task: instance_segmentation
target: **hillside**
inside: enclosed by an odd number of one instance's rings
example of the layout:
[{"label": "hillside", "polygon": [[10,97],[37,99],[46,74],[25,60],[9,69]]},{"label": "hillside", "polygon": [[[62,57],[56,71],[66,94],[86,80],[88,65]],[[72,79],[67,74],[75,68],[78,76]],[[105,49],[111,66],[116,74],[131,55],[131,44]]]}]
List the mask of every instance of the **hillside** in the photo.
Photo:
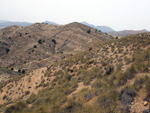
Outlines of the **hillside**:
[{"label": "hillside", "polygon": [[[47,66],[52,63],[56,62],[67,57],[84,51],[88,49],[90,45],[94,42],[101,41],[107,41],[111,39],[112,39],[112,37],[87,26],[84,25],[76,22],[63,26],[51,25],[50,25],[42,23],[37,23],[30,26],[25,27],[17,26],[10,26],[6,28],[0,30],[0,50],[1,48],[0,55],[0,81],[3,80],[11,75],[16,75],[16,73],[19,72],[17,75],[20,74],[32,71],[32,70]],[[14,73],[15,74],[10,74],[10,73]]]},{"label": "hillside", "polygon": [[[38,69],[30,73],[26,74],[22,76],[15,77],[8,81],[1,82],[0,87],[1,90],[0,95],[0,112],[11,113],[148,113],[150,110],[149,106],[150,104],[150,92],[149,94],[150,88],[149,86],[150,82],[150,33],[143,33],[141,34],[128,36],[123,38],[106,42],[98,42],[93,44],[91,48],[79,54],[74,55],[43,68]],[[63,29],[70,27],[72,28],[73,24],[67,26]],[[78,23],[74,23],[74,26],[78,26]]]}]

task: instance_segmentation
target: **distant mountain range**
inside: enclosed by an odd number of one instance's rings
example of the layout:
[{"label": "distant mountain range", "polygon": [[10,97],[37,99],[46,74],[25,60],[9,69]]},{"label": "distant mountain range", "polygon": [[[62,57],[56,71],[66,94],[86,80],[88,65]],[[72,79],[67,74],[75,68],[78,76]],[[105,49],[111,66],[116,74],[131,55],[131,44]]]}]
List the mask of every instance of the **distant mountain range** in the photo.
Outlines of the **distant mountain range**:
[{"label": "distant mountain range", "polygon": [[[23,22],[16,22],[3,20],[0,20],[0,28],[4,28],[9,26],[16,25],[25,27],[31,25],[35,23]],[[46,23],[50,25],[59,25],[56,23],[48,21],[44,21],[44,22],[41,23]]]},{"label": "distant mountain range", "polygon": [[[142,30],[128,30],[116,31],[111,28],[107,26],[96,26],[92,24],[90,24],[84,21],[85,22],[81,22],[81,24],[83,24],[89,26],[93,28],[101,31],[105,33],[107,33],[111,35],[118,36],[122,37],[123,36],[134,34],[143,33],[148,32],[150,32],[144,29]],[[23,22],[15,22],[3,20],[0,20],[0,28],[4,28],[9,26],[16,25],[25,27],[31,25],[35,23]],[[45,21],[41,23],[45,23],[51,25],[60,25],[54,22],[46,21]]]},{"label": "distant mountain range", "polygon": [[113,32],[116,31],[111,28],[107,26],[96,26],[92,24],[90,24],[86,22],[80,22],[83,24],[89,26],[98,30],[102,30],[101,31],[106,33],[111,32]]},{"label": "distant mountain range", "polygon": [[14,22],[10,21],[0,20],[0,28],[8,27],[9,26],[16,25],[26,27],[24,26],[32,25],[34,23],[22,22]]},{"label": "distant mountain range", "polygon": [[134,35],[132,34],[137,34],[141,33],[150,32],[144,29],[142,30],[126,30],[118,31],[110,32],[107,34],[118,36],[124,37],[122,36],[132,35],[130,34]]},{"label": "distant mountain range", "polygon": [[121,37],[133,34],[143,33],[148,32],[150,31],[144,30],[146,29],[140,30],[128,30],[116,31],[111,28],[107,26],[96,26],[92,24],[90,24],[86,22],[80,22],[83,24],[89,26],[98,30],[101,30],[103,32],[110,34],[110,35],[119,36]]}]

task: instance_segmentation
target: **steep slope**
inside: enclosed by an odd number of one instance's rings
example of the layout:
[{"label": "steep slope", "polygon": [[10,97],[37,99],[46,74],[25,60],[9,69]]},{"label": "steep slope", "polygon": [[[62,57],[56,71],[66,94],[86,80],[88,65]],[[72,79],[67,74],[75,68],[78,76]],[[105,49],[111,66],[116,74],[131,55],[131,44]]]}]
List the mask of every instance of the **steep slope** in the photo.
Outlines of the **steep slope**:
[{"label": "steep slope", "polygon": [[17,72],[29,72],[34,69],[37,69],[44,66],[44,67],[51,63],[55,62],[68,56],[73,55],[77,53],[85,51],[93,42],[100,41],[107,41],[111,39],[112,39],[112,37],[101,32],[95,31],[95,29],[89,27],[75,22],[64,26],[49,25],[42,23],[37,23],[30,26],[25,27],[17,26],[11,26],[0,30],[0,50],[1,48],[0,55],[0,67],[3,68]]},{"label": "steep slope", "polygon": [[140,113],[149,111],[149,95],[150,87],[149,89],[150,79],[150,33],[141,34],[129,36],[116,40],[109,41],[104,43],[96,43],[88,50],[82,53],[69,57],[58,62],[48,66],[47,68],[39,69],[28,74],[23,76],[16,77],[8,81],[6,81],[0,84],[1,91],[0,96],[1,112],[10,113],[51,113],[92,113]]}]

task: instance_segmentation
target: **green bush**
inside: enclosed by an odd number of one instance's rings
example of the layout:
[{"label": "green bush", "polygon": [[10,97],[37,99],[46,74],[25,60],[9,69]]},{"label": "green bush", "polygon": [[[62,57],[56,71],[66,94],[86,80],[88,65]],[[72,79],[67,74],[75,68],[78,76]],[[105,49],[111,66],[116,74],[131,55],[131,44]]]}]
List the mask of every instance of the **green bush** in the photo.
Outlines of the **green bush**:
[{"label": "green bush", "polygon": [[26,101],[27,104],[33,104],[31,103],[35,102],[36,98],[36,95],[35,94],[31,94],[30,96]]},{"label": "green bush", "polygon": [[23,113],[26,108],[27,108],[27,104],[24,102],[18,102],[18,103],[9,107],[5,110],[5,113]]}]

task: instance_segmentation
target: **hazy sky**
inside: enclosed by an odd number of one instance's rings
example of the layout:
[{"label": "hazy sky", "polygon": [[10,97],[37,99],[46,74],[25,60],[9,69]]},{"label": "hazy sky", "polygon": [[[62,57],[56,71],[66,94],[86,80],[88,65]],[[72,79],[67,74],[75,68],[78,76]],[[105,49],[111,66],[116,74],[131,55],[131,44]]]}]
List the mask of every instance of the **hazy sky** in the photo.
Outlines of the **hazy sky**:
[{"label": "hazy sky", "polygon": [[92,24],[97,25],[105,25],[111,27],[115,30],[132,29],[137,30],[141,29],[145,29],[150,30],[150,0],[0,0],[0,20],[20,21],[35,22],[41,22],[46,20],[55,22],[59,24],[65,24],[76,21],[80,22],[85,21]]}]

